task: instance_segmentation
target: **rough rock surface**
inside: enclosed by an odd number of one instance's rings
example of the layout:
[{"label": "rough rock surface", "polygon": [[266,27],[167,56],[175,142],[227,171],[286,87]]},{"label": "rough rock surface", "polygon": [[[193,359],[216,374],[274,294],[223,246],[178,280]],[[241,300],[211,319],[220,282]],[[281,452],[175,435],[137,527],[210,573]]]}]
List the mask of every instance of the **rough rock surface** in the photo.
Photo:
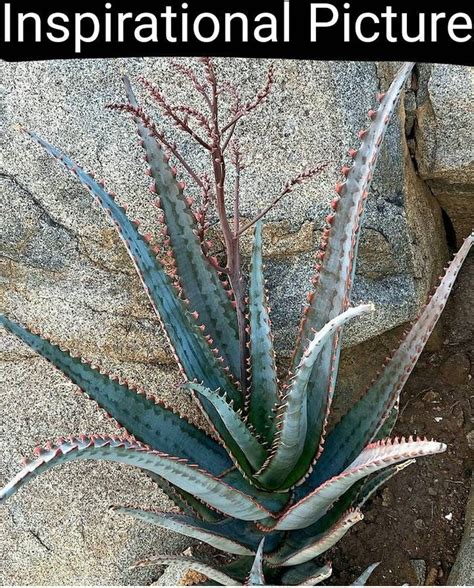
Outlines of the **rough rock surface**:
[{"label": "rough rock surface", "polygon": [[474,68],[459,66],[436,65],[430,66],[420,66],[419,77],[419,89],[416,93],[417,111],[417,122],[414,134],[416,145],[416,157],[420,174],[432,191],[449,217],[454,231],[450,238],[458,244],[469,234],[474,224],[474,145],[472,137],[474,136],[474,119],[472,107],[474,96]]},{"label": "rough rock surface", "polygon": [[[192,412],[175,387],[179,379],[171,367],[172,359],[128,259],[108,222],[81,187],[14,127],[19,123],[34,129],[71,154],[80,164],[104,178],[135,217],[152,230],[156,219],[130,121],[103,108],[107,103],[123,99],[120,77],[125,68],[135,80],[141,74],[161,83],[164,90],[178,102],[194,102],[185,83],[177,79],[168,59],[132,59],[14,64],[0,63],[1,128],[0,181],[2,251],[1,306],[11,317],[41,329],[78,353],[96,360]],[[243,214],[250,217],[277,193],[282,182],[314,162],[329,161],[328,169],[316,181],[293,194],[268,216],[267,268],[279,350],[288,355],[312,272],[313,256],[322,223],[346,150],[355,145],[356,132],[367,123],[367,113],[380,86],[385,87],[394,66],[359,63],[311,63],[286,61],[277,63],[278,77],[274,97],[264,110],[241,125],[242,145],[251,165],[243,180]],[[188,543],[107,511],[111,504],[131,503],[164,508],[170,506],[148,480],[129,468],[98,464],[75,464],[53,471],[23,490],[0,510],[2,528],[0,581],[4,584],[114,584],[148,582],[157,578],[156,570],[128,571],[131,562],[154,552],[176,553]],[[354,344],[394,328],[413,318],[447,257],[440,210],[430,188],[416,175],[405,137],[404,109],[390,128],[368,204],[354,301],[371,300],[379,307],[376,315],[350,328],[347,341]],[[2,336],[1,483],[16,472],[18,460],[36,444],[62,434],[80,431],[112,432],[111,424],[50,366],[12,338]],[[248,95],[262,84],[266,63],[254,60],[218,61],[223,77],[239,84]],[[449,109],[446,87],[458,82],[463,73],[449,68],[435,74],[438,108]],[[452,162],[451,174],[442,177],[446,191],[453,184],[457,169],[464,169],[464,156]],[[185,147],[198,166],[205,165],[200,153],[193,146]],[[445,132],[437,117],[427,131]],[[408,111],[416,101],[412,90],[407,99]]]}]

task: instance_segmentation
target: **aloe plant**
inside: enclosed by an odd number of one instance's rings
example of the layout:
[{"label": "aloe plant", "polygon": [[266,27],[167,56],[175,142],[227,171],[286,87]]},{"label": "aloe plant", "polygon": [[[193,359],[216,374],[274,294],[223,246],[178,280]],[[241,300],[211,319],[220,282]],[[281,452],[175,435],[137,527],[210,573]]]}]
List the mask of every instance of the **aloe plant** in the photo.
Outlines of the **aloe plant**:
[{"label": "aloe plant", "polygon": [[[138,507],[116,507],[116,511],[198,540],[237,557],[218,569],[189,558],[156,557],[137,565],[160,565],[179,560],[219,584],[253,584],[315,585],[331,575],[331,564],[319,558],[363,518],[362,507],[379,487],[417,458],[445,451],[445,444],[421,438],[389,438],[395,422],[400,393],[440,315],[474,239],[472,233],[453,260],[435,292],[390,359],[362,397],[330,431],[328,425],[337,373],[344,324],[374,310],[371,304],[352,307],[350,301],[365,202],[384,135],[414,64],[408,62],[400,69],[386,95],[378,95],[379,107],[369,112],[370,126],[359,134],[360,148],[349,151],[354,165],[343,168],[344,183],[338,184],[317,257],[316,271],[287,378],[279,382],[263,273],[262,218],[281,198],[325,168],[323,162],[286,183],[281,192],[257,217],[242,225],[239,212],[240,176],[245,166],[235,135],[238,122],[265,102],[273,85],[274,71],[271,67],[265,85],[253,102],[243,103],[234,87],[219,86],[213,61],[202,58],[206,80],[202,81],[193,70],[177,65],[210,110],[210,117],[189,106],[172,106],[162,92],[147,80],[141,81],[165,115],[209,153],[213,178],[198,175],[176,147],[138,104],[129,80],[124,79],[128,102],[110,107],[131,114],[145,153],[148,174],[163,217],[163,245],[157,249],[110,192],[66,155],[33,132],[24,131],[78,179],[88,189],[114,223],[132,259],[178,363],[186,389],[206,417],[214,433],[212,437],[159,400],[73,355],[35,330],[2,316],[3,326],[53,364],[128,431],[126,436],[81,435],[64,438],[35,450],[35,458],[0,492],[2,502],[39,474],[67,461],[104,460],[134,465],[147,473],[180,508],[180,514],[144,510]],[[214,258],[208,242],[209,205],[216,205],[226,254]],[[190,199],[171,162],[176,161],[200,189],[203,197],[198,205]],[[242,271],[240,237],[253,228],[254,244],[248,278]],[[225,197],[225,180],[229,156],[235,171],[233,220],[229,220]],[[225,91],[233,98],[229,122],[222,124],[219,99]],[[373,565],[354,585],[363,585],[373,569]]]}]

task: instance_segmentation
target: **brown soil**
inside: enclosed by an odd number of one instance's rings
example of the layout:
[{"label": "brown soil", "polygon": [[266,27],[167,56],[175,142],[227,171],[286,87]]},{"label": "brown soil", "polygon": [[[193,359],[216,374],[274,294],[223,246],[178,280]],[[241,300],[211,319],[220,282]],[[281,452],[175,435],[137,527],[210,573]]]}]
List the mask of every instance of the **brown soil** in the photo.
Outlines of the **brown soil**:
[{"label": "brown soil", "polygon": [[465,510],[471,482],[473,456],[467,438],[473,427],[474,387],[472,377],[474,362],[474,303],[472,299],[474,287],[474,260],[472,254],[466,264],[443,318],[443,326],[421,358],[402,395],[401,402],[401,415],[394,434],[402,435],[417,434],[445,442],[449,448],[445,454],[420,460],[391,480],[382,492],[365,506],[365,521],[356,526],[327,556],[333,561],[334,573],[329,583],[333,585],[348,585],[371,563],[381,561],[380,565],[369,581],[369,585],[383,585],[420,584],[411,560],[423,560],[426,565],[426,576],[424,582],[428,585],[445,585],[456,557],[463,531]]}]

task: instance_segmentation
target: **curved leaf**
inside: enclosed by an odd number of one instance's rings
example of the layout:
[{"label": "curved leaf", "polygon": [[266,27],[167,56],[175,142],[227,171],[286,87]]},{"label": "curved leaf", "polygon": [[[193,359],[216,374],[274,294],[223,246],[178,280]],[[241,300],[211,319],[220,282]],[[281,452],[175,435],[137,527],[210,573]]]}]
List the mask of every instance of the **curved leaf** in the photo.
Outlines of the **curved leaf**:
[{"label": "curved leaf", "polygon": [[255,521],[266,517],[270,514],[250,497],[224,483],[210,474],[184,460],[151,450],[148,446],[116,437],[82,436],[77,438],[61,439],[55,447],[50,445],[39,451],[38,459],[30,463],[8,484],[0,492],[0,503],[6,499],[33,478],[57,465],[70,461],[85,460],[101,460],[117,462],[132,465],[161,476],[170,482],[227,515],[244,520]]},{"label": "curved leaf", "polygon": [[[240,417],[228,403],[224,397],[199,384],[189,383],[184,387],[193,391],[211,403],[219,415],[229,434],[235,443],[236,447],[232,453],[239,458],[239,462],[244,464],[247,459],[253,469],[259,469],[265,460],[267,453],[260,443],[247,427]],[[226,444],[229,443],[225,438]]]},{"label": "curved leaf", "polygon": [[184,514],[203,521],[210,522],[216,522],[222,519],[222,514],[218,513],[190,494],[168,482],[163,478],[148,471],[147,476],[152,479],[165,494]]},{"label": "curved leaf", "polygon": [[35,133],[27,131],[30,136],[69,171],[74,174],[81,183],[96,198],[117,227],[119,234],[127,249],[138,272],[155,311],[160,319],[165,332],[176,355],[176,359],[189,380],[196,380],[202,382],[211,389],[221,389],[235,402],[241,402],[240,393],[230,381],[219,362],[212,352],[204,336],[183,300],[179,296],[169,277],[157,260],[147,241],[138,231],[136,225],[128,219],[124,209],[115,202],[114,197],[105,190],[103,186],[59,150],[44,140]]},{"label": "curved leaf", "polygon": [[256,224],[251,265],[249,289],[250,356],[251,376],[251,392],[248,417],[249,422],[253,425],[258,433],[268,442],[272,442],[275,430],[274,411],[279,401],[279,395],[275,357],[269,312],[266,297],[263,270],[262,247],[262,230],[264,224],[260,221]]},{"label": "curved leaf", "polygon": [[[205,333],[210,336],[235,376],[240,375],[239,344],[236,313],[215,270],[204,256],[199,239],[196,234],[197,226],[194,216],[184,195],[184,189],[178,182],[158,141],[138,116],[133,116],[146,155],[148,163],[164,215],[165,223],[177,270],[177,274],[185,296],[190,302],[190,310],[198,313],[200,323],[205,326]],[[133,108],[139,107],[128,78],[123,78],[128,99]]]},{"label": "curved leaf", "polygon": [[265,579],[263,567],[263,554],[265,539],[262,539],[260,543],[248,578],[245,585],[254,586],[261,586],[265,585]]},{"label": "curved leaf", "polygon": [[254,561],[254,556],[250,557],[246,556],[235,558],[231,563],[226,564],[219,568],[222,572],[230,576],[242,584],[245,582],[248,577],[249,573]]},{"label": "curved leaf", "polygon": [[292,495],[289,491],[271,492],[266,491],[255,485],[252,480],[247,480],[240,472],[234,469],[222,476],[222,480],[230,486],[237,489],[254,498],[259,504],[272,513],[279,513],[288,505]]},{"label": "curved leaf", "polygon": [[384,424],[379,430],[374,438],[374,441],[382,440],[390,437],[391,436],[396,425],[399,417],[399,404],[397,401],[396,406],[393,407]]},{"label": "curved leaf", "polygon": [[184,416],[177,414],[157,400],[137,390],[130,389],[125,381],[114,379],[90,365],[80,358],[72,357],[69,352],[63,350],[43,337],[0,315],[0,324],[49,361],[79,387],[140,441],[159,451],[185,458],[204,467],[214,475],[219,475],[233,465],[224,449],[204,432],[188,422]]},{"label": "curved leaf", "polygon": [[370,577],[375,570],[380,564],[382,562],[378,562],[369,566],[361,575],[361,576],[350,585],[354,586],[365,586]]},{"label": "curved leaf", "polygon": [[415,463],[415,458],[388,468],[368,478],[363,484],[354,502],[354,506],[361,509],[374,494],[393,477],[407,467]]},{"label": "curved leaf", "polygon": [[[354,167],[344,169],[347,179],[346,183],[336,187],[341,197],[334,200],[332,205],[337,212],[330,219],[330,227],[323,237],[322,246],[323,259],[320,265],[314,292],[302,323],[293,361],[293,370],[299,363],[306,347],[306,341],[312,337],[313,330],[320,330],[327,321],[342,313],[349,304],[353,279],[356,267],[357,253],[363,214],[378,156],[389,123],[395,112],[401,92],[415,64],[406,62],[397,74],[388,91],[381,101],[379,109],[370,113],[372,121],[367,131],[360,132],[361,145],[358,151],[351,152],[354,158]],[[308,388],[308,419],[311,424],[311,434],[307,436],[304,451],[295,472],[295,479],[302,479],[307,473],[311,465],[318,457],[323,444],[327,420],[333,397],[339,362],[341,337],[340,332],[332,335],[315,363]]]},{"label": "curved leaf", "polygon": [[284,487],[289,487],[298,481],[293,470],[303,450],[307,435],[308,426],[307,411],[307,389],[314,365],[321,351],[328,340],[338,329],[348,321],[358,316],[374,310],[374,305],[362,305],[348,310],[325,325],[313,338],[303,356],[300,363],[295,372],[277,415],[277,433],[271,455],[256,477],[265,487],[273,489]]},{"label": "curved leaf", "polygon": [[317,557],[335,545],[349,530],[354,525],[363,519],[362,513],[357,509],[352,509],[343,515],[339,521],[326,532],[307,539],[303,542],[299,541],[294,544],[289,537],[281,548],[267,557],[268,563],[280,566],[292,566],[305,563]]},{"label": "curved leaf", "polygon": [[375,382],[371,385],[366,393],[349,411],[333,429],[328,436],[324,451],[307,481],[301,489],[303,493],[335,475],[350,464],[366,444],[373,440],[399,400],[399,396],[441,315],[460,269],[474,242],[474,234],[467,238],[451,264],[435,293],[410,330],[400,346]]},{"label": "curved leaf", "polygon": [[290,585],[313,586],[329,578],[332,574],[332,567],[330,563],[320,566],[310,561],[309,563],[296,566],[285,572],[281,577],[282,585]]},{"label": "curved leaf", "polygon": [[403,461],[418,457],[440,453],[446,451],[446,445],[437,442],[424,440],[415,440],[411,438],[407,441],[403,438],[400,440],[396,439],[379,442],[368,446],[350,466],[338,476],[330,479],[287,510],[278,520],[274,528],[280,530],[302,529],[309,526],[323,516],[334,502],[358,481],[379,470]]},{"label": "curved leaf", "polygon": [[224,521],[221,523],[209,524],[199,521],[188,516],[171,514],[171,513],[147,511],[139,509],[127,507],[119,507],[114,509],[117,513],[129,515],[139,520],[159,526],[170,531],[175,532],[206,543],[217,549],[233,554],[250,556],[255,553],[255,548],[246,541],[246,537],[235,531],[233,521]]},{"label": "curved leaf", "polygon": [[232,586],[243,585],[239,582],[238,582],[220,570],[192,558],[184,557],[162,556],[157,556],[138,562],[135,567],[143,567],[179,564],[198,573],[202,574],[218,584],[225,586]]}]

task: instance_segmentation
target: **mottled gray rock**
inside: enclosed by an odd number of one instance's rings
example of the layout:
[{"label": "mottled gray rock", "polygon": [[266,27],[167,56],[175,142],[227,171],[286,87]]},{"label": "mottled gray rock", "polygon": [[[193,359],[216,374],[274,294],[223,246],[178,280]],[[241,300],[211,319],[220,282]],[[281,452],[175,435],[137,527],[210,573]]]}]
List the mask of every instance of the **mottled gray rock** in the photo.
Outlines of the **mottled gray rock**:
[{"label": "mottled gray rock", "polygon": [[417,585],[424,586],[426,578],[427,566],[425,561],[420,559],[411,560],[411,564],[414,570],[417,580]]},{"label": "mottled gray rock", "polygon": [[474,68],[458,66],[435,65],[420,67],[419,87],[416,98],[417,105],[416,146],[416,157],[421,177],[425,180],[447,214],[453,224],[458,244],[471,232],[474,223],[474,118],[472,107],[474,96]]},{"label": "mottled gray rock", "polygon": [[[123,99],[120,77],[125,68],[135,80],[141,73],[158,82],[177,102],[195,102],[185,83],[178,81],[168,59],[132,59],[11,64],[0,63],[1,135],[0,169],[2,220],[2,308],[12,317],[41,329],[65,345],[146,387],[198,418],[176,389],[178,378],[171,366],[172,359],[131,265],[111,227],[85,191],[53,161],[14,128],[19,123],[34,129],[71,154],[83,166],[103,177],[145,229],[155,230],[157,213],[151,204],[138,148],[128,119],[103,109],[107,103]],[[315,162],[326,161],[330,164],[322,176],[285,200],[268,217],[267,266],[278,348],[289,354],[312,271],[313,255],[327,207],[348,148],[354,146],[356,132],[367,123],[367,113],[381,84],[385,87],[394,67],[362,63],[315,63],[286,61],[277,63],[279,73],[274,97],[264,110],[241,125],[242,146],[252,165],[243,178],[243,216],[252,216],[278,192],[283,181]],[[155,581],[153,570],[128,571],[134,559],[158,552],[179,552],[185,541],[107,512],[110,504],[131,503],[164,508],[170,506],[144,477],[125,467],[81,463],[53,471],[24,489],[0,511],[3,526],[0,581],[4,584],[117,584]],[[414,318],[446,256],[440,211],[429,188],[417,177],[407,148],[403,110],[390,129],[368,204],[354,301],[375,301],[379,312],[348,330],[347,343],[356,344]],[[11,337],[2,336],[1,482],[16,472],[19,458],[30,453],[31,446],[62,434],[80,431],[112,432],[111,424],[50,367]],[[218,61],[223,76],[238,84],[248,96],[263,83],[266,62],[254,60]],[[195,146],[183,147],[199,169],[206,163]]]}]

